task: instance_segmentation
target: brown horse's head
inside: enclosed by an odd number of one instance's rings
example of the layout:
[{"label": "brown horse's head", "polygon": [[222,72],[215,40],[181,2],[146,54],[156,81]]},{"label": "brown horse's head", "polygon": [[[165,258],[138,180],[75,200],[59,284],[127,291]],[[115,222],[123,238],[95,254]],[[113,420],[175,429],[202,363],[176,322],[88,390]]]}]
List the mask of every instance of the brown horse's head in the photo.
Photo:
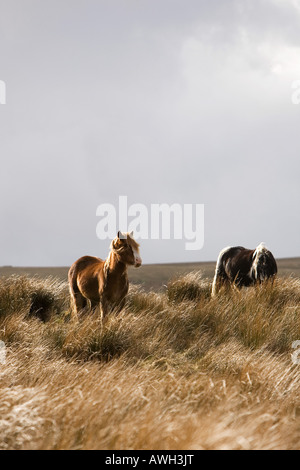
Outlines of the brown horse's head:
[{"label": "brown horse's head", "polygon": [[136,267],[140,267],[142,263],[142,260],[139,253],[139,244],[134,240],[133,236],[133,232],[129,233],[124,233],[119,231],[116,238],[112,241],[111,248],[118,254],[119,258],[122,262],[126,264],[133,265]]}]

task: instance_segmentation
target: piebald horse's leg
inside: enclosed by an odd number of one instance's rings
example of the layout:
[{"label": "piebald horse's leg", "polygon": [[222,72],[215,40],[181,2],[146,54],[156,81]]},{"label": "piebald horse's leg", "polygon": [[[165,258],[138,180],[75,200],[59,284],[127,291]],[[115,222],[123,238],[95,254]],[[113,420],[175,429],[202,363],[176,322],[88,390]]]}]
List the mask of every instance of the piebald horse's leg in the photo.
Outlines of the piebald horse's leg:
[{"label": "piebald horse's leg", "polygon": [[215,297],[218,293],[222,287],[225,283],[224,277],[220,276],[221,275],[216,274],[213,281],[212,290],[212,297]]},{"label": "piebald horse's leg", "polygon": [[223,276],[218,276],[217,274],[214,279],[212,289],[212,297],[215,297],[221,290],[227,292],[230,290],[231,284],[228,278],[227,278]]}]

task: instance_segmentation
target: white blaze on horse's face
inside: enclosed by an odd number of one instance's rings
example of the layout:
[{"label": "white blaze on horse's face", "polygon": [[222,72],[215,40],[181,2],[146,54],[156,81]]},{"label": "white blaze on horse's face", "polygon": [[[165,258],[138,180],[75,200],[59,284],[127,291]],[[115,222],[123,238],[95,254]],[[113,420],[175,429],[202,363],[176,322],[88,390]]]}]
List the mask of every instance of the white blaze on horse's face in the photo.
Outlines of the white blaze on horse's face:
[{"label": "white blaze on horse's face", "polygon": [[[137,248],[131,245],[131,246],[133,253],[135,262],[134,266],[136,267],[140,267],[142,263],[142,260],[140,256],[139,251],[138,244],[137,246],[136,244]],[[132,239],[133,239],[133,231],[129,233],[129,237]]]},{"label": "white blaze on horse's face", "polygon": [[[131,243],[131,246],[134,258],[135,263],[134,264],[135,267],[140,267],[142,263],[142,260],[139,253],[139,249],[137,244],[134,245],[136,245],[136,249]],[[130,239],[133,239],[133,231],[128,234]]]},{"label": "white blaze on horse's face", "polygon": [[138,252],[134,249],[132,249],[133,251],[133,253],[135,261],[135,267],[140,267],[142,263],[142,260]]},{"label": "white blaze on horse's face", "polygon": [[133,232],[128,233],[124,233],[120,231],[118,233],[118,238],[121,239],[127,239],[128,243],[131,248],[133,256],[133,262],[132,264],[136,267],[140,267],[142,263],[142,260],[139,253],[139,246],[136,242],[133,237]]}]

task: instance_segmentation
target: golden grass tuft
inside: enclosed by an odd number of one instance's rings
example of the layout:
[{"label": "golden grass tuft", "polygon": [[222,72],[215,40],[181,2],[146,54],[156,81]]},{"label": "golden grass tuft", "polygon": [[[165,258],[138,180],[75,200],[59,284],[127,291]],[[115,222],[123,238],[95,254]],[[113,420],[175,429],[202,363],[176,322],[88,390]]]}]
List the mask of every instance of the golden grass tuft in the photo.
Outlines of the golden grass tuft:
[{"label": "golden grass tuft", "polygon": [[69,299],[67,285],[54,279],[12,277],[0,279],[0,339],[6,344],[6,363],[0,365],[0,449],[279,449],[299,449],[300,435],[300,364],[294,364],[291,359],[293,341],[300,340],[300,279],[277,279],[275,284],[229,292],[211,299],[211,283],[196,272],[171,280],[164,293],[144,292],[140,287],[131,287],[125,307],[119,315],[110,315],[103,326],[95,315],[86,315],[78,322],[68,319]]},{"label": "golden grass tuft", "polygon": [[44,279],[40,279],[35,277],[31,278],[24,276],[13,275],[6,278],[4,277],[0,278],[0,317],[22,310],[26,310],[28,316],[34,316],[44,321],[48,321],[53,314],[61,314],[64,310],[68,308],[69,303],[68,294],[68,287],[67,283],[51,277]]}]

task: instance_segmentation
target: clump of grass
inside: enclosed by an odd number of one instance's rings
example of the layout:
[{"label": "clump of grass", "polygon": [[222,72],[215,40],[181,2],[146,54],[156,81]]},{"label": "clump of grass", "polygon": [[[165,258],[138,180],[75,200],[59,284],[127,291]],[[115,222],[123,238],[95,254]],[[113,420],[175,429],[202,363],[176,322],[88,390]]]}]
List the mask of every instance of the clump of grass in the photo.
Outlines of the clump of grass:
[{"label": "clump of grass", "polygon": [[52,315],[58,314],[68,309],[69,302],[67,293],[69,288],[66,283],[50,277],[46,279],[32,278],[25,276],[13,276],[0,279],[0,316],[10,315],[15,312],[22,310],[25,315],[36,317],[45,322],[49,320]]},{"label": "clump of grass", "polygon": [[218,326],[218,334],[220,338],[232,335],[236,337],[244,343],[247,347],[254,348],[267,347],[272,351],[280,354],[289,350],[293,341],[300,336],[300,317],[297,313],[299,310],[299,296],[300,288],[298,279],[278,279],[272,284],[267,284],[255,287],[247,288],[233,292],[228,296],[220,296],[217,300],[215,306],[215,311],[217,315],[216,323]]},{"label": "clump of grass", "polygon": [[211,283],[207,279],[203,279],[201,272],[191,272],[179,278],[170,281],[167,286],[167,291],[168,301],[176,303],[186,301],[199,301],[209,299],[211,294]]},{"label": "clump of grass", "polygon": [[[125,354],[133,345],[134,341],[134,337],[129,320],[123,322],[121,313],[118,318],[110,315],[103,326],[99,318],[87,317],[77,323],[69,325],[65,332],[63,342],[62,340],[60,346],[63,355],[70,358],[84,360],[84,361],[93,360],[107,361]],[[58,323],[55,328],[61,332],[61,328]],[[57,338],[55,340],[57,345]]]},{"label": "clump of grass", "polygon": [[158,293],[154,292],[146,292],[139,286],[134,285],[130,287],[129,292],[127,296],[126,303],[126,309],[137,316],[139,313],[143,314],[147,311],[151,310],[152,316],[162,311],[165,307],[165,297]]}]

